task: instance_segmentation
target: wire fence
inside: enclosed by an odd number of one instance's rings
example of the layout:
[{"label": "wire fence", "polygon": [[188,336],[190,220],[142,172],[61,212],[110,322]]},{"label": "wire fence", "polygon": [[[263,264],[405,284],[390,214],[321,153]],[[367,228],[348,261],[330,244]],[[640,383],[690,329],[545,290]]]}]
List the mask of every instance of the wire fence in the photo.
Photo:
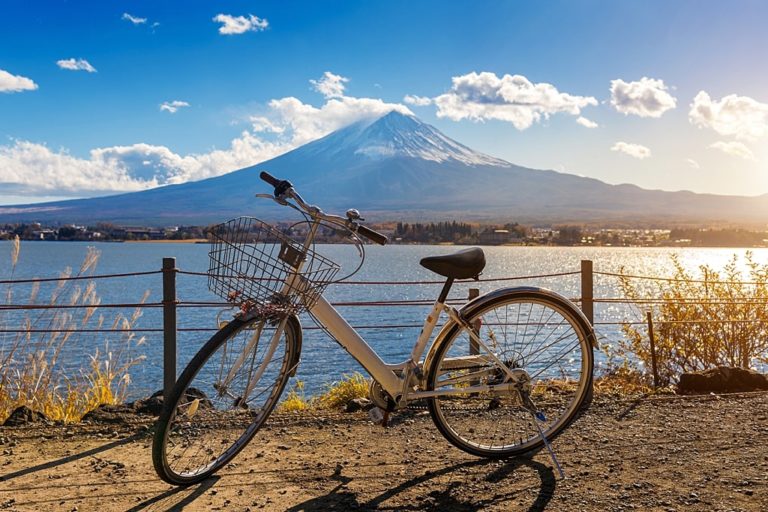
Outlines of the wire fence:
[{"label": "wire fence", "polygon": [[[162,276],[164,285],[163,300],[150,302],[116,302],[85,304],[48,304],[8,302],[0,305],[0,312],[44,313],[52,311],[144,309],[164,311],[159,325],[97,327],[83,326],[32,325],[10,326],[7,322],[0,325],[0,335],[65,334],[80,334],[127,333],[163,335],[165,360],[176,350],[176,333],[201,333],[207,336],[218,329],[211,321],[212,314],[201,315],[210,326],[177,324],[176,313],[232,308],[230,303],[218,300],[209,301],[176,296],[176,280],[209,278],[208,273],[178,269],[173,262],[172,267],[140,272],[29,279],[0,279],[0,285],[11,287],[18,285],[39,286],[46,283],[59,285],[72,281],[115,281],[143,276]],[[671,303],[669,297],[631,297],[615,295],[615,286],[605,286],[603,282],[599,291],[612,288],[614,292],[602,296],[594,294],[596,277],[605,280],[633,280],[662,283],[720,284],[757,287],[766,284],[756,281],[720,281],[692,279],[688,280],[659,276],[638,275],[612,272],[592,271],[592,261],[577,271],[484,278],[472,280],[457,280],[456,283],[471,286],[476,283],[534,282],[579,277],[582,295],[570,299],[580,306],[594,326],[602,343],[616,342],[622,335],[622,328],[648,326],[650,318],[643,318],[652,308]],[[343,286],[364,286],[381,287],[384,297],[367,300],[338,300],[331,303],[338,308],[360,308],[365,312],[367,308],[403,308],[428,307],[434,303],[430,299],[391,299],[391,293],[382,287],[441,285],[444,281],[432,280],[348,280],[336,284]],[[680,306],[697,306],[712,308],[739,306],[752,307],[768,306],[768,297],[756,294],[730,299],[699,297],[679,297],[675,299]],[[352,324],[355,329],[369,331],[421,329],[422,323],[403,319],[385,322],[372,322],[357,315],[359,320]],[[698,318],[694,319],[663,320],[662,325],[696,326],[710,324],[750,325],[764,323],[760,318]],[[169,372],[175,375],[175,356],[172,361],[165,361],[164,369],[166,385],[169,381]],[[459,306],[467,302],[467,298],[457,297],[449,300],[449,304]],[[309,331],[322,329],[316,326],[304,326]],[[169,295],[168,283],[173,283],[173,293]],[[173,311],[173,322],[169,322],[168,313]]]},{"label": "wire fence", "polygon": [[[683,280],[674,278],[611,272],[595,271],[586,276],[583,271],[578,271],[460,280],[456,280],[456,284],[495,283],[542,280],[580,275],[583,288],[593,289],[594,276],[613,278],[675,283],[685,282],[703,284],[756,285],[763,284],[756,281]],[[117,302],[92,304],[48,304],[10,303],[0,304],[0,311],[27,311],[136,308],[159,309],[167,305],[163,302]],[[61,283],[72,281],[85,281],[129,278],[164,274],[163,269],[140,272],[45,278],[0,280],[0,285],[12,286],[22,284]],[[745,305],[768,305],[768,297],[755,296],[729,299],[691,298],[679,297],[675,300],[683,305],[720,306]],[[426,299],[372,300],[336,301],[331,304],[336,307],[375,307],[394,308],[408,306],[429,306],[434,302]],[[592,305],[653,306],[670,303],[670,298],[662,298],[593,296],[588,299]],[[442,285],[445,281],[433,280],[347,280],[333,284],[345,286],[401,286]],[[173,304],[176,309],[195,308],[205,308],[218,309],[232,307],[231,303],[223,301],[205,301],[176,299]],[[637,324],[645,323],[628,318],[610,321],[597,319],[592,322],[595,326]],[[353,325],[357,328],[420,328],[422,324],[406,324],[398,323],[390,325]],[[178,276],[208,277],[208,273],[173,268],[173,273]],[[55,329],[0,329],[0,333],[35,332],[55,332]],[[108,332],[116,329],[68,329],[60,332]],[[692,320],[666,321],[670,323],[684,323],[695,324],[713,322],[713,320]],[[135,328],[130,330],[136,332],[162,332],[162,328]],[[448,304],[457,306],[466,303],[465,299],[448,299]],[[216,329],[179,328],[179,332],[190,331],[207,331]],[[740,323],[751,323],[759,320],[734,319],[729,321]],[[584,301],[584,297],[570,297],[570,300],[578,304]]]}]

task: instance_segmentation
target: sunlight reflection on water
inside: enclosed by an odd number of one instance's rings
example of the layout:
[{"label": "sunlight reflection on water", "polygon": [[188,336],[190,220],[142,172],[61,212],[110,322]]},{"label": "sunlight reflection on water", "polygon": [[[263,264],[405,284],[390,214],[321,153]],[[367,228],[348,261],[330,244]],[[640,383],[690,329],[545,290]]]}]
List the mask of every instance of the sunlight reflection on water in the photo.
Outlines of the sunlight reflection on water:
[{"label": "sunlight reflection on water", "polygon": [[[580,260],[593,259],[595,272],[617,272],[623,268],[630,274],[664,277],[673,275],[669,256],[677,254],[681,263],[699,279],[698,265],[705,263],[718,270],[736,254],[743,269],[745,249],[714,249],[538,247],[485,247],[487,266],[482,276],[486,279],[580,271]],[[163,256],[173,256],[182,270],[204,272],[207,268],[207,245],[189,244],[153,244],[104,243],[96,245],[102,252],[97,274],[159,270]],[[427,255],[446,254],[462,248],[457,246],[368,246],[365,267],[351,280],[360,281],[411,281],[440,279],[418,265],[419,259]],[[318,330],[306,330],[302,359],[297,377],[305,382],[307,393],[314,394],[343,373],[362,371],[354,360]],[[13,278],[51,277],[66,266],[78,267],[85,254],[87,243],[23,242],[19,266]],[[434,300],[440,285],[379,286],[338,284],[330,287],[326,295],[331,301]],[[430,306],[366,307],[340,307],[343,314],[352,325],[420,325]],[[104,303],[138,302],[145,290],[150,290],[149,302],[161,302],[161,275],[97,281],[97,289]],[[462,283],[455,286],[451,298],[466,299],[469,287],[479,288],[482,294],[506,286],[539,286],[552,289],[570,298],[577,298],[581,292],[579,275],[499,282]],[[419,327],[398,327],[390,329],[362,329],[361,333],[384,359],[391,362],[403,360],[407,355],[419,331]],[[148,333],[144,349],[148,360],[133,371],[133,389],[136,396],[160,388],[162,381],[162,334]],[[218,301],[207,289],[205,277],[178,275],[177,295],[181,301]],[[77,343],[67,347],[62,356],[62,364],[81,368],[84,355],[103,345],[103,336],[80,336]],[[180,308],[179,327],[215,329],[216,309]],[[180,332],[178,366],[183,367],[212,332]],[[595,304],[595,322],[612,322],[641,319],[621,304]],[[318,251],[341,264],[347,272],[359,262],[352,246],[318,246]],[[617,281],[615,277],[595,275],[595,297],[618,297]],[[145,308],[138,327],[162,328],[162,318],[160,308]],[[597,326],[598,335],[610,343],[621,336],[619,326]],[[768,265],[768,249],[754,249],[753,260]],[[14,300],[22,300],[30,285],[15,285]],[[0,244],[0,261],[9,261],[10,243]],[[7,334],[0,341],[0,346],[8,344],[13,335]],[[311,319],[304,317],[301,325],[312,327]],[[104,316],[114,315],[115,310],[102,309]]]}]

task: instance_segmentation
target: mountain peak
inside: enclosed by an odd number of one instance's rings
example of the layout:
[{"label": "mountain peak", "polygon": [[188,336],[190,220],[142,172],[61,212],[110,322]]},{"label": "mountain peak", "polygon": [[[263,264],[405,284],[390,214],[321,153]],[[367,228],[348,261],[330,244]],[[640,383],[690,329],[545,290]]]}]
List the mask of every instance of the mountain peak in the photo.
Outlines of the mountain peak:
[{"label": "mountain peak", "polygon": [[486,165],[508,167],[510,163],[473,150],[451,139],[434,127],[422,121],[415,116],[394,110],[378,118],[359,121],[305,146],[311,153],[337,156],[343,154],[359,156],[374,160],[398,157],[414,158],[436,162],[454,161],[473,166]]}]

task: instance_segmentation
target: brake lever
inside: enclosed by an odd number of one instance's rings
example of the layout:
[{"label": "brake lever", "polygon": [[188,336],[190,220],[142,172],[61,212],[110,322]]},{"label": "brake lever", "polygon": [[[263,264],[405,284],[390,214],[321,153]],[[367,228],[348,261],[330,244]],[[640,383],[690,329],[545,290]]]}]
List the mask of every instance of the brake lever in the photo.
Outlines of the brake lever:
[{"label": "brake lever", "polygon": [[279,204],[284,206],[289,204],[282,196],[280,197],[275,196],[271,194],[256,193],[254,197],[273,200]]}]

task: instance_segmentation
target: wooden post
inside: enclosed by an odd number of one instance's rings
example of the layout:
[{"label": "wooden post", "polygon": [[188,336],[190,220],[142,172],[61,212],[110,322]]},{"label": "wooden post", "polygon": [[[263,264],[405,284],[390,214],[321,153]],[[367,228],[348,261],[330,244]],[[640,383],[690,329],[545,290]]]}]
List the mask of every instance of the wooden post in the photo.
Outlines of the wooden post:
[{"label": "wooden post", "polygon": [[581,260],[581,308],[584,314],[592,325],[594,325],[594,316],[593,275],[593,264],[592,260]]},{"label": "wooden post", "polygon": [[659,379],[657,367],[657,363],[655,345],[655,339],[653,327],[652,313],[648,310],[647,314],[648,332],[650,344],[651,358],[652,369],[653,377],[653,381],[654,389],[657,389],[659,386]]},{"label": "wooden post", "polygon": [[167,401],[176,379],[177,335],[177,322],[176,307],[177,303],[176,292],[176,273],[175,258],[163,258],[162,266],[163,278],[163,379],[163,399]]},{"label": "wooden post", "polygon": [[[479,346],[476,341],[470,338],[470,344],[469,351],[470,355],[475,355],[479,354]],[[468,292],[468,300],[471,301],[479,296],[479,288],[470,288]],[[480,320],[478,320],[474,323],[479,325],[472,325],[474,331],[479,334],[480,326]]]}]

